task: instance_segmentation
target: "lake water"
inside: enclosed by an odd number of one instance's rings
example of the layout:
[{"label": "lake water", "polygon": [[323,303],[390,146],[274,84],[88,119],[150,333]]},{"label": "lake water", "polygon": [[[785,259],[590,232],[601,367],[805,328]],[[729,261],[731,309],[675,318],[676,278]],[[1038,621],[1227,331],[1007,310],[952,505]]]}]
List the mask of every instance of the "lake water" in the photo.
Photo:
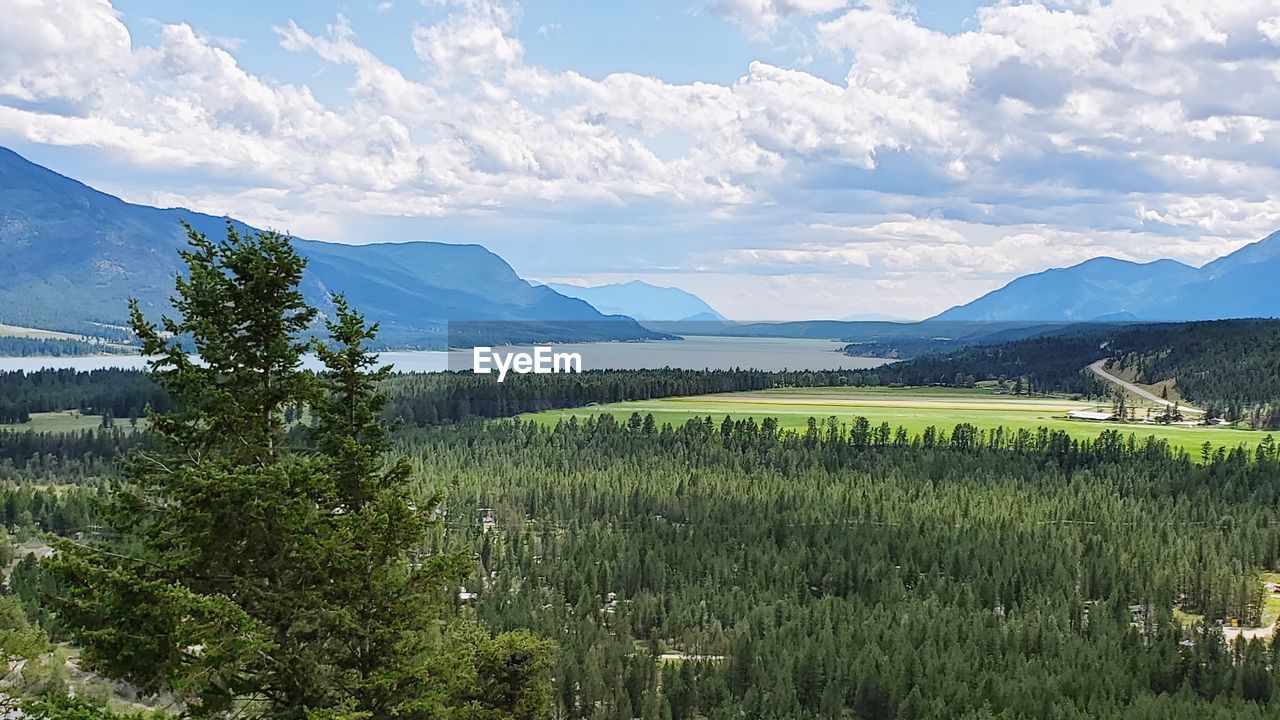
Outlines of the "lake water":
[{"label": "lake water", "polygon": [[[842,343],[824,340],[690,336],[682,341],[666,341],[623,343],[575,343],[554,345],[555,352],[576,352],[582,354],[583,370],[602,369],[639,369],[668,367],[699,370],[744,368],[769,371],[790,370],[866,369],[886,364],[886,360],[846,356],[839,352]],[[0,371],[64,368],[79,370],[110,368],[140,369],[145,365],[143,357],[123,355],[69,357],[0,357]],[[471,369],[471,350],[456,351],[395,351],[381,353],[382,363],[392,363],[398,372],[430,372],[448,369]],[[528,350],[526,346],[501,347],[502,352]],[[314,358],[308,358],[306,366],[316,368],[317,364]]]}]

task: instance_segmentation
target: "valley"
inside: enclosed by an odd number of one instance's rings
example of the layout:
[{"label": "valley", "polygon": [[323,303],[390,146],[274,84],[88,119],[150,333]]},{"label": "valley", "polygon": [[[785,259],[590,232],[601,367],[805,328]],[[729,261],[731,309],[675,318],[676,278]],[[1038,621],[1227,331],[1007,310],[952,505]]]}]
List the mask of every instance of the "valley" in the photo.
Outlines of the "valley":
[{"label": "valley", "polygon": [[652,416],[657,423],[676,425],[709,417],[718,425],[726,416],[736,420],[773,418],[781,429],[803,431],[812,419],[822,428],[829,417],[847,427],[862,417],[874,428],[886,423],[894,430],[900,427],[914,437],[930,429],[950,434],[961,422],[985,431],[1062,431],[1073,438],[1094,440],[1109,430],[1141,440],[1152,437],[1168,444],[1171,448],[1199,459],[1203,446],[1253,449],[1266,433],[1225,427],[1173,427],[1154,424],[1108,423],[1069,419],[1068,413],[1073,410],[1095,411],[1110,404],[1058,396],[1017,397],[992,393],[990,389],[907,388],[798,388],[635,401],[531,414],[526,419],[552,426],[570,417],[611,416],[622,423],[634,413]]},{"label": "valley", "polygon": [[0,720],[1280,720],[1280,0],[661,0],[657,3],[442,0],[317,3],[0,0]]}]

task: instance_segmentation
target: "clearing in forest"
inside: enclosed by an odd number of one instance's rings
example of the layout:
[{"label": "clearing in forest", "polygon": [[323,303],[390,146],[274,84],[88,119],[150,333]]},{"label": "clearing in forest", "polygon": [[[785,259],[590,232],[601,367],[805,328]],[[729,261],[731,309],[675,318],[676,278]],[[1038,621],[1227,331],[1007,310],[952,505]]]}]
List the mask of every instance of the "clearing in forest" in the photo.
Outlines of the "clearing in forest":
[{"label": "clearing in forest", "polygon": [[[103,416],[94,414],[85,414],[75,410],[53,412],[32,413],[30,421],[26,423],[0,424],[0,430],[47,432],[76,432],[100,428],[103,422]],[[127,418],[114,418],[113,426],[128,432],[132,427]],[[145,427],[146,419],[139,419],[139,428]]]},{"label": "clearing in forest", "polygon": [[886,422],[916,435],[930,425],[948,432],[958,424],[967,423],[980,428],[1035,429],[1042,427],[1065,431],[1079,438],[1095,438],[1108,428],[1139,437],[1156,436],[1198,458],[1205,441],[1216,447],[1253,446],[1265,433],[1226,427],[1191,427],[1071,420],[1065,416],[1072,410],[1110,409],[1093,402],[1052,395],[1018,396],[996,393],[987,388],[905,387],[831,388],[793,388],[668,398],[550,411],[524,416],[551,424],[574,415],[581,417],[609,412],[622,420],[634,413],[652,414],[658,423],[681,424],[693,418],[711,417],[717,422],[726,416],[761,419],[774,416],[782,428],[804,428],[810,416],[820,421],[833,416],[846,423],[862,415],[875,427]]}]

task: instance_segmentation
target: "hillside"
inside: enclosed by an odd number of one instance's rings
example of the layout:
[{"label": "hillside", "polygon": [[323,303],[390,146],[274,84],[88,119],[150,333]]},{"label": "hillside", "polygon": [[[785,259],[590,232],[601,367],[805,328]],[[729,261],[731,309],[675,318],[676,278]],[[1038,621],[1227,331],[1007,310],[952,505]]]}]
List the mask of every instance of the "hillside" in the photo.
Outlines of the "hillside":
[{"label": "hillside", "polygon": [[1001,288],[968,303],[951,308],[932,319],[939,320],[998,321],[1117,321],[1132,320],[1181,321],[1280,316],[1280,285],[1273,280],[1280,275],[1280,231],[1198,269],[1169,259],[1140,264],[1112,258],[1097,258],[1066,268],[1057,268],[1018,278]]},{"label": "hillside", "polygon": [[678,288],[657,286],[641,281],[632,281],[625,283],[594,286],[580,286],[550,282],[546,286],[565,296],[578,298],[587,302],[602,313],[626,315],[641,321],[723,321],[724,317],[698,296]]},{"label": "hillside", "polygon": [[[211,236],[224,234],[227,220],[182,209],[163,209],[131,204],[29,162],[9,150],[0,148],[0,266],[7,278],[0,290],[0,323],[90,334],[102,324],[121,325],[126,319],[126,301],[134,296],[152,316],[166,308],[180,264],[177,250],[185,245],[181,220]],[[326,311],[331,293],[342,292],[371,319],[383,323],[382,342],[401,347],[440,347],[445,344],[447,323],[455,323],[454,333],[481,342],[624,340],[658,337],[629,318],[605,316],[587,303],[523,281],[503,259],[478,245],[421,242],[354,246],[297,239],[296,246],[310,263],[302,288],[309,301]],[[252,229],[236,222],[242,233]]]},{"label": "hillside", "polygon": [[1075,326],[1059,333],[988,345],[975,345],[954,352],[926,354],[881,372],[893,382],[916,385],[962,385],[985,380],[1023,380],[1023,387],[1037,392],[1058,391],[1098,394],[1107,390],[1083,370],[1089,363],[1106,359],[1108,368],[1142,385],[1170,384],[1177,395],[1209,411],[1210,416],[1222,416],[1261,427],[1280,427],[1280,320],[1224,320],[1186,323],[1137,324],[1096,324]]}]

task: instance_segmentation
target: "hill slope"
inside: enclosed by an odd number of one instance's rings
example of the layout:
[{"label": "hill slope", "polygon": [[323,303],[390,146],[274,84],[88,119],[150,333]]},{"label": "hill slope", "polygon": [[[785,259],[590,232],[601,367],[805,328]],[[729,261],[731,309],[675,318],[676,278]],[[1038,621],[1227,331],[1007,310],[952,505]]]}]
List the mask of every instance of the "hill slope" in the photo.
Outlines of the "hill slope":
[{"label": "hill slope", "polygon": [[1142,264],[1110,258],[1097,258],[1066,268],[1053,269],[1015,279],[1003,287],[966,304],[952,308],[936,316],[934,320],[1017,321],[1155,320],[1178,321],[1280,316],[1280,284],[1273,279],[1280,275],[1280,231],[1198,269],[1168,259]]},{"label": "hill slope", "polygon": [[[224,234],[226,220],[182,209],[163,209],[131,204],[29,162],[9,150],[0,148],[0,272],[7,278],[0,290],[0,322],[91,333],[95,323],[118,325],[125,322],[127,298],[136,297],[151,315],[167,308],[175,277],[182,267],[176,251],[186,243],[180,220],[211,236]],[[640,339],[657,336],[628,318],[604,316],[587,303],[526,282],[498,256],[479,246],[426,242],[353,246],[297,239],[296,248],[311,261],[302,287],[308,301],[327,311],[331,292],[345,292],[355,306],[383,325],[382,341],[402,346],[437,347],[444,345],[446,324],[478,322],[468,334],[482,342]]]},{"label": "hill slope", "polygon": [[1022,380],[1034,391],[1107,392],[1084,369],[1091,363],[1104,359],[1109,370],[1142,385],[1169,384],[1183,397],[1214,415],[1244,420],[1257,427],[1280,427],[1280,321],[1255,319],[1148,324],[1079,324],[1052,334],[994,344],[971,346],[957,351],[923,355],[881,371],[887,378],[907,384],[936,384],[951,385],[986,380]]},{"label": "hill slope", "polygon": [[626,315],[642,321],[723,321],[724,317],[696,295],[677,288],[657,286],[640,281],[587,287],[549,282],[546,286],[565,296],[578,298],[586,301],[602,313]]}]

